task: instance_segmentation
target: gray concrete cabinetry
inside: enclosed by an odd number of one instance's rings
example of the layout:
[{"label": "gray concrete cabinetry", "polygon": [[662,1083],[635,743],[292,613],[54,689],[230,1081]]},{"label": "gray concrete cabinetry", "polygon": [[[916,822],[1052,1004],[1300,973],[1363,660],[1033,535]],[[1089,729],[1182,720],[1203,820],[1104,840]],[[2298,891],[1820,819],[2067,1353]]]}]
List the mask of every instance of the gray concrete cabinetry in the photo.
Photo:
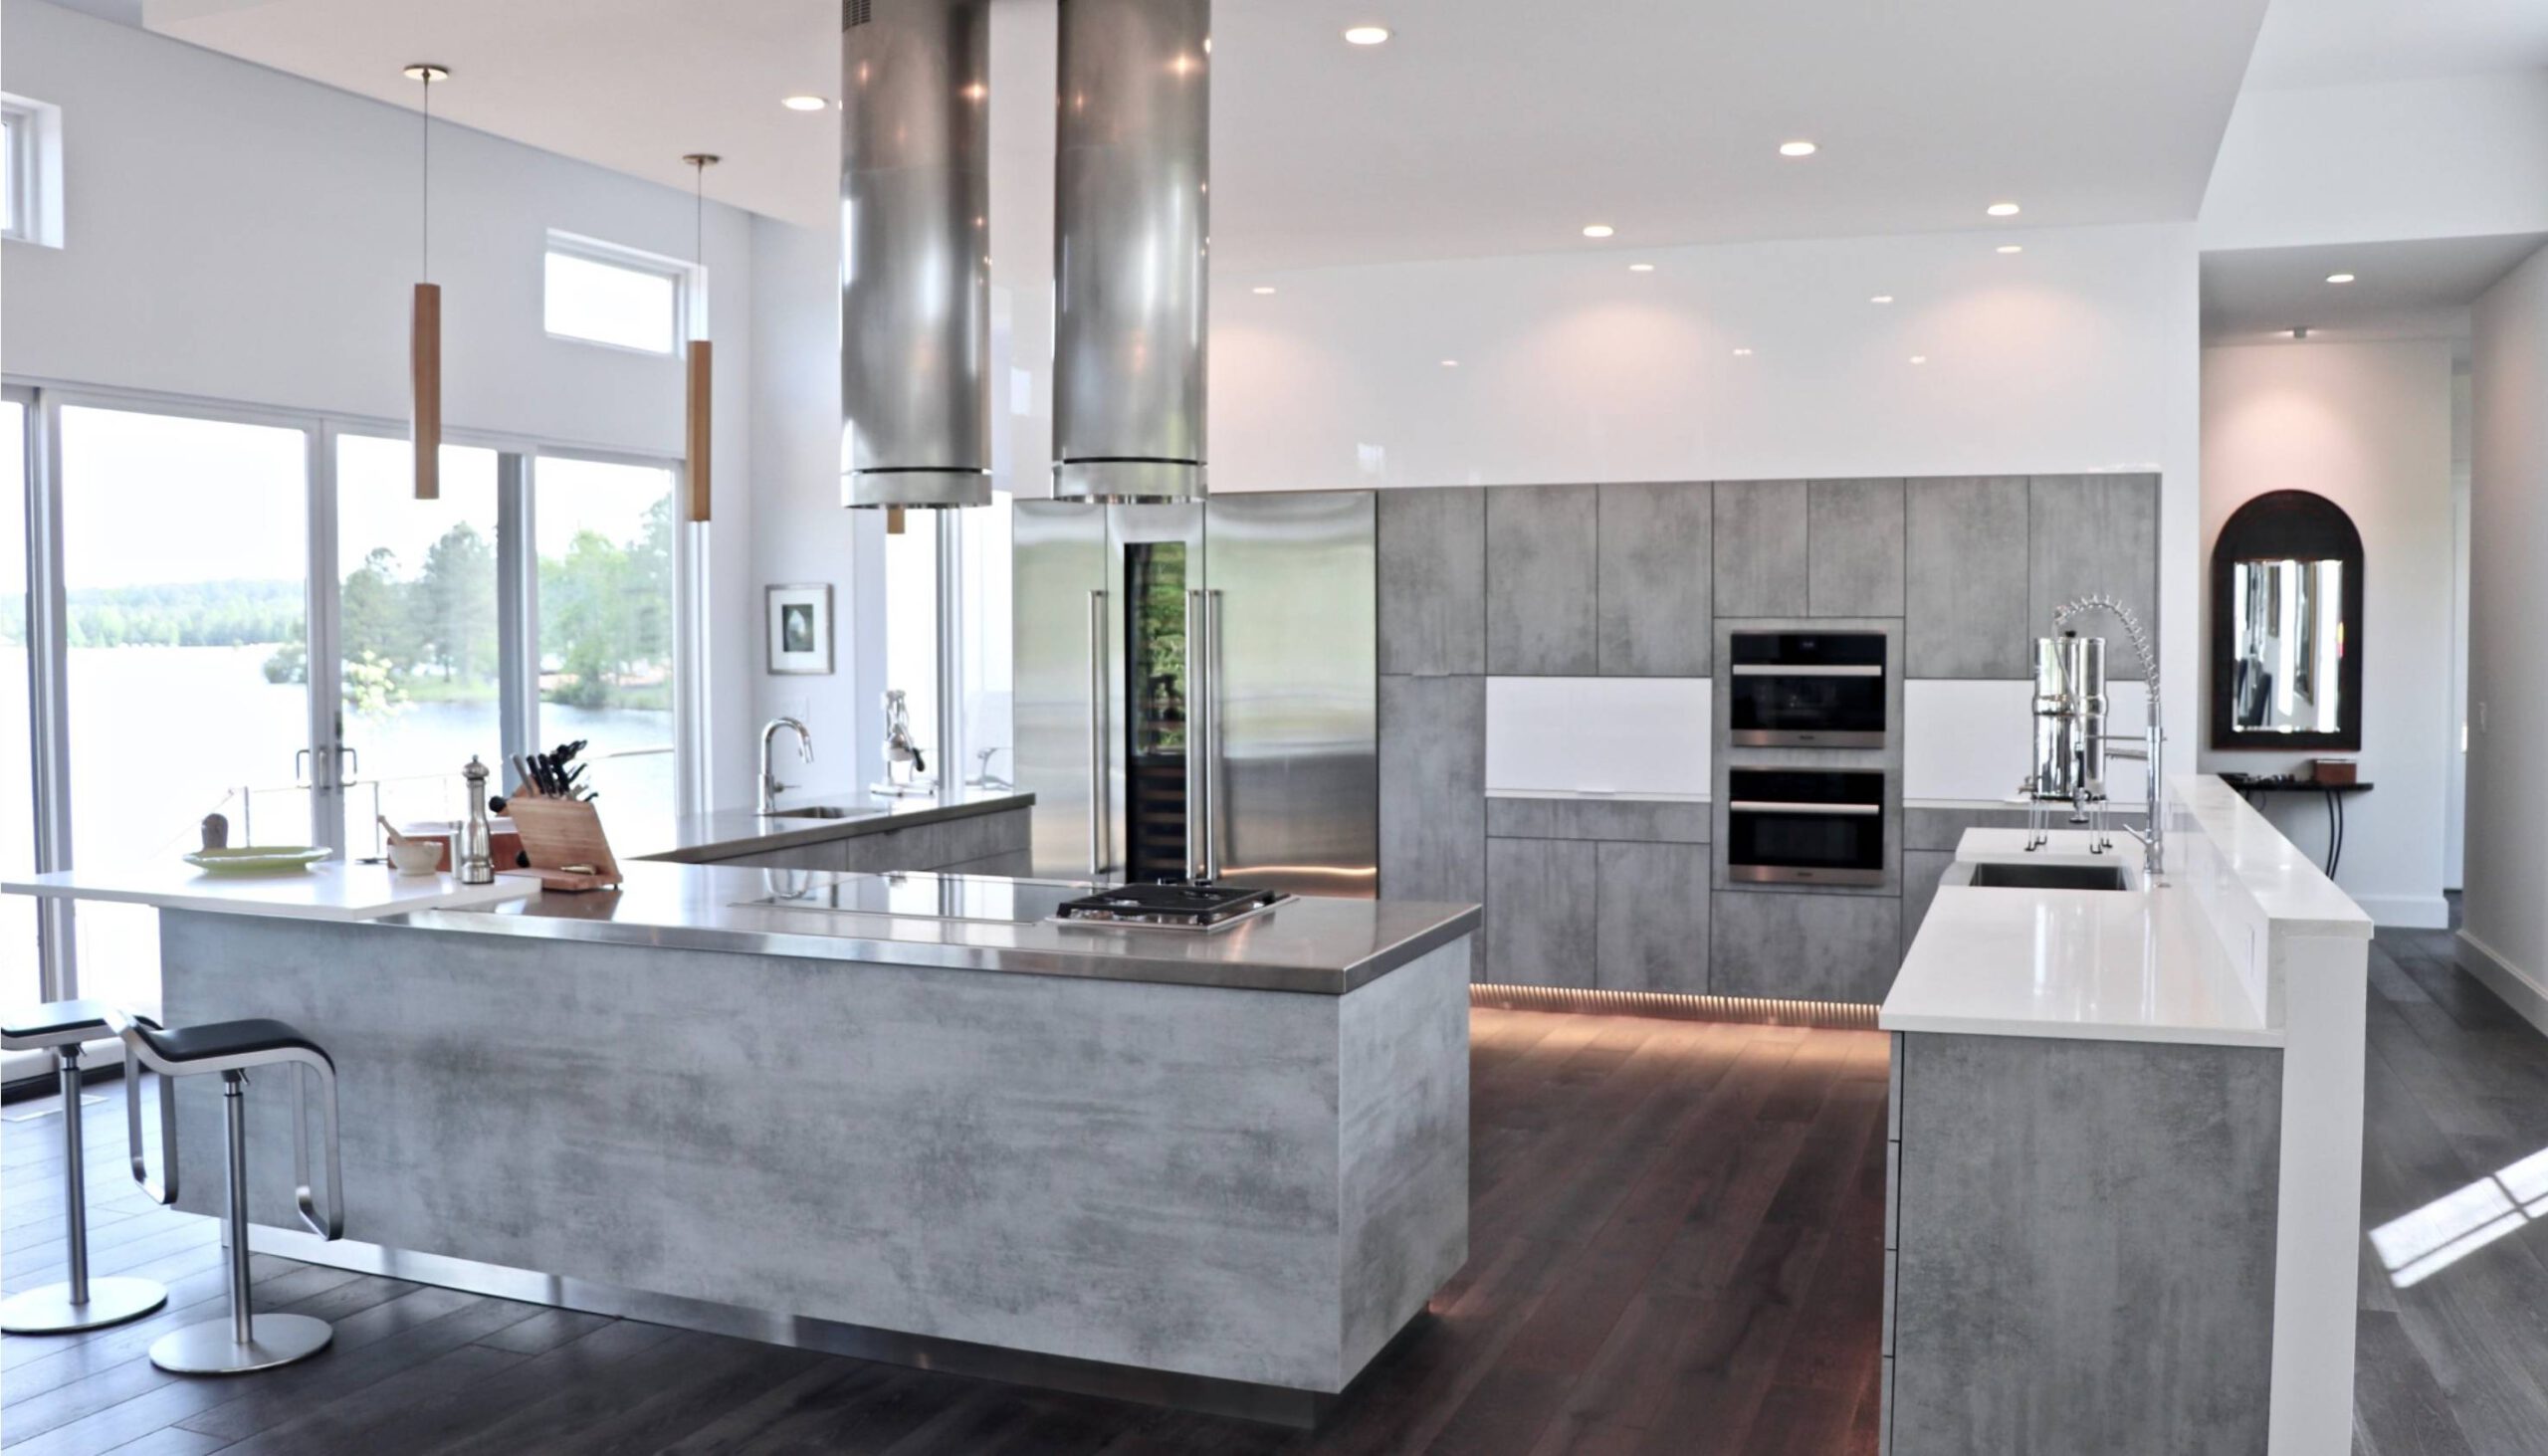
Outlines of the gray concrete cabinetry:
[{"label": "gray concrete cabinetry", "polygon": [[2029,677],[2028,648],[2032,636],[2028,586],[2029,486],[2025,477],[1923,479],[1907,493],[1903,524],[1906,556],[1906,670],[1909,677],[1933,679],[2009,679]]},{"label": "gray concrete cabinetry", "polygon": [[1377,587],[1378,671],[1382,674],[1478,674],[1485,671],[1486,531],[1484,491],[1473,488],[1380,491],[1377,495]]},{"label": "gray concrete cabinetry", "polygon": [[1903,850],[1903,884],[1900,946],[1906,955],[1924,921],[1945,874],[1956,858],[1953,851],[1907,849]]},{"label": "gray concrete cabinetry", "polygon": [[1596,984],[1601,990],[1700,993],[1710,990],[1710,848],[1704,844],[1623,842],[1597,844]]},{"label": "gray concrete cabinetry", "polygon": [[1382,676],[1380,687],[1380,895],[1385,899],[1481,904],[1487,899],[1486,842],[1484,684],[1483,678]]},{"label": "gray concrete cabinetry", "polygon": [[[2062,601],[2098,591],[2117,596],[2139,616],[2155,642],[2159,633],[2157,549],[2159,499],[2157,476],[2135,475],[2034,476],[2029,482],[2029,637],[2049,633],[2051,610]],[[2080,624],[2082,632],[2108,636],[2107,667],[2110,681],[2138,681],[2142,676],[2138,661],[2123,639],[2120,626],[2103,617]]]},{"label": "gray concrete cabinetry", "polygon": [[1709,987],[1715,994],[1857,1003],[1881,1003],[1901,963],[1900,900],[1894,897],[1826,894],[1786,894],[1719,891],[1712,900]]},{"label": "gray concrete cabinetry", "polygon": [[1888,1413],[1892,1456],[2033,1451],[2095,1456],[2174,1451],[2258,1456],[2265,1451],[2273,1338],[2282,1053],[2268,1048],[1913,1033],[1896,1037],[1899,1110]]},{"label": "gray concrete cabinetry", "polygon": [[1602,676],[1700,677],[1710,674],[1712,659],[1712,489],[1703,482],[1599,486],[1597,540],[1597,667]]},{"label": "gray concrete cabinetry", "polygon": [[1697,844],[1709,843],[1712,830],[1711,807],[1706,801],[1598,798],[1496,796],[1488,800],[1488,833],[1496,837],[1612,840]]},{"label": "gray concrete cabinetry", "polygon": [[1808,614],[1815,616],[1864,617],[1900,617],[1904,611],[1904,483],[1898,479],[1815,480],[1807,488]]},{"label": "gray concrete cabinetry", "polygon": [[1720,618],[1803,616],[1810,612],[1808,553],[1808,486],[1805,481],[1718,482],[1714,495],[1713,563],[1715,615]]},{"label": "gray concrete cabinetry", "polygon": [[1597,488],[1590,485],[1492,490],[1485,495],[1487,672],[1499,675],[1592,676],[1599,670],[1596,643]]},{"label": "gray concrete cabinetry", "polygon": [[1487,843],[1487,971],[1483,979],[1501,984],[1590,988],[1596,984],[1596,907],[1600,884],[1596,845],[1588,841],[1516,839],[1490,839]]}]

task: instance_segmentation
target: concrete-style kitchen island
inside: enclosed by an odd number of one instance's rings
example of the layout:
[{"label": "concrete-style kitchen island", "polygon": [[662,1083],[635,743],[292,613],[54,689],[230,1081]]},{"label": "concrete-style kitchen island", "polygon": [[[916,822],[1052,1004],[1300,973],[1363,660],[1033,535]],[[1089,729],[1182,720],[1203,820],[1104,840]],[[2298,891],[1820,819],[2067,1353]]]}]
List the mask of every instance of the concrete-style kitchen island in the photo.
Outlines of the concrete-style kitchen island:
[{"label": "concrete-style kitchen island", "polygon": [[[327,1049],[340,1072],[347,1240],[329,1245],[295,1230],[287,1179],[263,1178],[251,1194],[257,1250],[501,1294],[885,1357],[1304,1421],[1355,1377],[1467,1257],[1468,958],[1475,909],[1301,898],[1216,932],[1048,925],[1048,902],[1081,889],[1026,881],[633,864],[624,890],[342,925],[201,910],[162,913],[164,1000],[171,1025],[262,1015],[290,1019]],[[210,1212],[220,1199],[218,1088],[178,1084],[185,1209]],[[252,1167],[288,1167],[288,1103],[252,1099]]]},{"label": "concrete-style kitchen island", "polygon": [[1894,1036],[1884,1343],[1887,1456],[2002,1450],[2232,1452],[2284,1456],[2344,1449],[2352,1424],[2369,918],[2219,778],[2190,775],[2169,780],[2165,872],[2153,887],[2131,839],[2097,849],[2086,831],[1968,830],[1879,1020]]}]

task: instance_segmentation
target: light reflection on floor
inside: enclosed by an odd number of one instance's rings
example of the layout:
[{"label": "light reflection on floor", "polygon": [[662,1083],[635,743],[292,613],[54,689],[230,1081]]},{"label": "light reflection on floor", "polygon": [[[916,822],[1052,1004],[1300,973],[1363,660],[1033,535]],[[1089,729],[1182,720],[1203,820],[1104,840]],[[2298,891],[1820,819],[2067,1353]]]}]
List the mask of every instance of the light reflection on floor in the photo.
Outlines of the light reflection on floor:
[{"label": "light reflection on floor", "polygon": [[2533,1222],[2548,1223],[2548,1147],[2530,1155],[2371,1231],[2369,1236],[2397,1288],[2410,1287],[2494,1241]]}]

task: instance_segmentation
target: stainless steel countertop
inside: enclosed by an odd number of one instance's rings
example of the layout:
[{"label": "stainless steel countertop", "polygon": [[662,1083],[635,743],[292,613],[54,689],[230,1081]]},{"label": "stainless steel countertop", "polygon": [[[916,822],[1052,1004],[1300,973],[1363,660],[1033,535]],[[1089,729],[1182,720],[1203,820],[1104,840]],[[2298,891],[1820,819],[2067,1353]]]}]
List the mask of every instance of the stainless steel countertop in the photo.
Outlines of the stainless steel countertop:
[{"label": "stainless steel countertop", "polygon": [[1300,993],[1344,994],[1481,928],[1481,912],[1474,906],[1302,897],[1216,933],[857,914],[753,902],[859,877],[819,872],[659,863],[624,863],[625,883],[619,891],[545,895],[490,911],[438,911],[391,918],[380,925],[603,943]]},{"label": "stainless steel countertop", "polygon": [[766,817],[752,810],[718,810],[679,818],[671,845],[652,845],[621,858],[699,863],[902,829],[961,817],[1030,807],[1036,800],[1030,791],[957,788],[930,798],[877,799],[863,794],[839,796],[838,805],[856,811],[856,817],[820,818],[789,814],[785,809]]}]

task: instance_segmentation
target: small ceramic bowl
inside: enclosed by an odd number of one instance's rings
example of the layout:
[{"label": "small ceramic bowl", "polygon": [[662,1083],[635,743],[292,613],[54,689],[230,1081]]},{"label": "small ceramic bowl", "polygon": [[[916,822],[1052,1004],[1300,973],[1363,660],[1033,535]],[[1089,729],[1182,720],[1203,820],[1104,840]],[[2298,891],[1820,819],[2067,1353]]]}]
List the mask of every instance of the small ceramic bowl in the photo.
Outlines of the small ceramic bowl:
[{"label": "small ceramic bowl", "polygon": [[386,845],[387,855],[397,874],[404,876],[422,876],[437,873],[444,850],[442,842],[427,840],[404,840]]}]

